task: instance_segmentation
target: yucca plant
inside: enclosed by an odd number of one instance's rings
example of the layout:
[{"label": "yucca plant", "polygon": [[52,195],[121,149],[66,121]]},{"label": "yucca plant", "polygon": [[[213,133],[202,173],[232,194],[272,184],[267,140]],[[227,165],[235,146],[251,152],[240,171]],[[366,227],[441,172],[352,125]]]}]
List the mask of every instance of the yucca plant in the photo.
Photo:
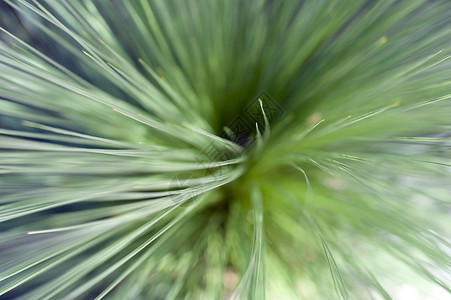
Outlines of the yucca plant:
[{"label": "yucca plant", "polygon": [[0,299],[12,299],[311,299],[450,299],[449,223],[451,187],[451,68],[448,51],[451,45],[451,2],[418,0],[129,0],[4,0],[15,13],[2,11],[0,54]]}]

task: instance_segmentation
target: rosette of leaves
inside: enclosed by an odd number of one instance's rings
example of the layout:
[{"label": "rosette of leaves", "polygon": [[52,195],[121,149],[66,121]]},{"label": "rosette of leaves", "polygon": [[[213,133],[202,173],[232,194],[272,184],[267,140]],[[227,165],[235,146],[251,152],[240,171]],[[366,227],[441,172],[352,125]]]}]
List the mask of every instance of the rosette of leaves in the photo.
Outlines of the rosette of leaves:
[{"label": "rosette of leaves", "polygon": [[0,291],[2,299],[265,299],[406,299],[448,296],[450,272],[449,212],[450,208],[451,65],[448,59],[451,40],[451,2],[445,1],[408,0],[280,1],[253,0],[127,1],[5,0],[17,17],[3,11],[0,49]]}]

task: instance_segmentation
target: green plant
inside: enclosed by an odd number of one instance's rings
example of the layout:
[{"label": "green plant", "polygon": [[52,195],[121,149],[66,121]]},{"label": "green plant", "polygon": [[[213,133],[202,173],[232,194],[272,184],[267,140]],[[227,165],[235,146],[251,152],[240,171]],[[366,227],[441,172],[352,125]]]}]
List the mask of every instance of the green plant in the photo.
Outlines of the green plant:
[{"label": "green plant", "polygon": [[[32,299],[113,297],[119,299],[264,299],[373,299],[397,297],[397,287],[409,283],[431,295],[431,282],[449,293],[449,208],[450,191],[451,74],[447,51],[451,43],[451,2],[418,0],[273,1],[265,0],[120,1],[6,0],[38,33],[39,46],[2,28],[0,44],[0,266],[0,296]],[[254,113],[243,119],[242,139],[238,143],[236,119],[251,106]]]}]

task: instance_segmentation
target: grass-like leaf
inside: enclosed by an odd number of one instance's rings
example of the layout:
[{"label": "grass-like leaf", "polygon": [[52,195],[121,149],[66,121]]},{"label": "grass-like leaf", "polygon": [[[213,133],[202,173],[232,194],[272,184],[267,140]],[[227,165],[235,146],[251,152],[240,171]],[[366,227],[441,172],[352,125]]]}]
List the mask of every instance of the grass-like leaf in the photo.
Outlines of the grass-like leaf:
[{"label": "grass-like leaf", "polygon": [[169,0],[103,1],[5,0],[0,6],[0,299],[446,299],[450,292],[450,233],[449,229],[451,158],[451,2],[444,0],[303,0],[229,0]]}]

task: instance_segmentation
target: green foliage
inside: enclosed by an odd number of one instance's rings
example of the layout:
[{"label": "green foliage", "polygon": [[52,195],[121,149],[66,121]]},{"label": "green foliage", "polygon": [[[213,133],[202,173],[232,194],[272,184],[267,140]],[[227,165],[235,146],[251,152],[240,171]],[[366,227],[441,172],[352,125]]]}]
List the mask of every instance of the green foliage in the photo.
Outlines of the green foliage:
[{"label": "green foliage", "polygon": [[[399,293],[400,287],[410,287],[423,297],[450,293],[449,218],[451,190],[451,62],[451,2],[418,0],[307,0],[303,1],[237,0],[140,0],[128,1],[6,0],[20,15],[30,35],[11,20],[0,35],[0,297],[30,299],[224,299],[408,299]],[[244,143],[237,142],[236,118],[245,114],[251,104],[258,116],[244,117]]]}]

